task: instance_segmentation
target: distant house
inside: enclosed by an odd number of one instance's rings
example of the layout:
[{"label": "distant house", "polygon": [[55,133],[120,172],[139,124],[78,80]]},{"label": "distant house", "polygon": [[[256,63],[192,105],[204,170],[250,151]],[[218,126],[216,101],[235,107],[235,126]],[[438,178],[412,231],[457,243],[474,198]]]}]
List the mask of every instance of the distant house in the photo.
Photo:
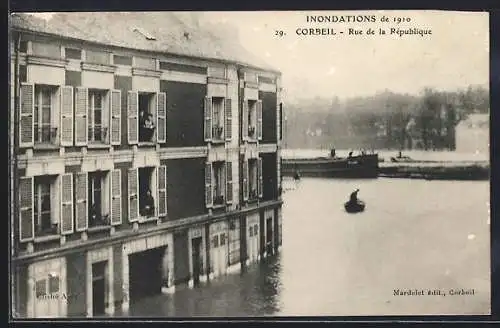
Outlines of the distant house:
[{"label": "distant house", "polygon": [[487,153],[489,148],[489,114],[480,114],[476,113],[470,115],[467,119],[460,122],[456,127],[456,152],[473,153]]}]

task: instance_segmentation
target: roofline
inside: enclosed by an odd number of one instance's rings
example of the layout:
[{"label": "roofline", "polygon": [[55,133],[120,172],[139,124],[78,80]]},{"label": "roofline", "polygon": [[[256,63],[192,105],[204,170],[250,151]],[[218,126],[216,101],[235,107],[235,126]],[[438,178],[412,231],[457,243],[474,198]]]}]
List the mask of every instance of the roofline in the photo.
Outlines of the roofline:
[{"label": "roofline", "polygon": [[276,74],[280,76],[282,75],[281,71],[272,68],[267,69],[254,65],[239,61],[229,60],[219,58],[195,56],[165,51],[161,51],[143,50],[145,49],[127,47],[119,46],[83,39],[65,36],[58,34],[48,32],[44,32],[23,28],[16,26],[12,26],[11,31],[22,33],[26,33],[37,34],[45,36],[54,37],[67,40],[83,42],[90,44],[111,47],[122,49],[132,50],[155,54],[166,54],[182,58],[191,58],[200,60],[220,62],[220,63],[231,64],[247,68],[259,70]]}]

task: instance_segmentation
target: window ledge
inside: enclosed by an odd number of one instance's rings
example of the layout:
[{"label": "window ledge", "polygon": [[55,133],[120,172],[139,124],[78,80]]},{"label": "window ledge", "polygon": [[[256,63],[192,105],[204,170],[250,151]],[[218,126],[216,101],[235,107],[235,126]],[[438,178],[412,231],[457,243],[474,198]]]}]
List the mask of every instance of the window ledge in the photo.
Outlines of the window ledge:
[{"label": "window ledge", "polygon": [[132,75],[135,76],[142,76],[149,77],[160,78],[162,74],[162,71],[159,71],[145,68],[141,68],[133,67],[132,70]]},{"label": "window ledge", "polygon": [[33,149],[38,150],[57,150],[61,147],[59,145],[47,143],[35,143],[33,147]]},{"label": "window ledge", "polygon": [[209,76],[207,78],[207,83],[214,84],[222,84],[227,85],[229,83],[229,79],[225,78]]},{"label": "window ledge", "polygon": [[259,84],[257,82],[245,81],[245,88],[257,89],[259,88]]},{"label": "window ledge", "polygon": [[49,57],[34,55],[28,55],[27,58],[27,64],[39,65],[56,67],[63,68],[67,65],[67,60],[60,58],[53,57]]},{"label": "window ledge", "polygon": [[213,144],[224,144],[226,141],[223,139],[212,139],[211,142]]},{"label": "window ledge", "polygon": [[34,243],[41,243],[58,240],[62,237],[59,235],[47,235],[49,236],[45,236],[35,237],[34,239]]},{"label": "window ledge", "polygon": [[140,216],[138,222],[141,223],[154,222],[158,220],[158,217],[156,216],[147,217],[145,216]]},{"label": "window ledge", "polygon": [[222,208],[226,206],[226,204],[213,204],[212,207],[213,209],[217,209]]},{"label": "window ledge", "polygon": [[90,233],[100,232],[108,230],[110,230],[112,226],[110,225],[101,225],[103,226],[98,226],[90,227],[86,230]]},{"label": "window ledge", "polygon": [[91,71],[104,72],[109,73],[113,73],[116,71],[117,67],[113,65],[97,63],[86,62],[82,62],[81,65],[82,70]]},{"label": "window ledge", "polygon": [[138,146],[155,146],[155,142],[138,142]]},{"label": "window ledge", "polygon": [[87,148],[92,149],[105,149],[110,148],[110,146],[109,144],[101,143],[91,143],[87,145]]},{"label": "window ledge", "polygon": [[255,138],[248,137],[246,141],[249,143],[256,143],[259,141],[257,140],[259,139]]}]

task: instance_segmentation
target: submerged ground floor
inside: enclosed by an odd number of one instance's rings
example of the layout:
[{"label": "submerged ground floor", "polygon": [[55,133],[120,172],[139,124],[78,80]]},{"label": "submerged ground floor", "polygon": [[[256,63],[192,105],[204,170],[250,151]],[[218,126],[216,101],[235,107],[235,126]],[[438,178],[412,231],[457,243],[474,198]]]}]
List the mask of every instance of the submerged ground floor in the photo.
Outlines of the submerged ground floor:
[{"label": "submerged ground floor", "polygon": [[48,258],[42,258],[16,265],[14,277],[14,314],[18,317],[38,318],[43,317],[90,317],[102,315],[111,315],[118,311],[126,314],[134,300],[162,293],[174,293],[176,286],[185,285],[191,288],[202,287],[208,280],[221,279],[225,275],[235,273],[254,262],[277,253],[281,245],[281,207],[258,208],[235,216],[226,216],[200,224],[177,227],[146,235],[138,235],[120,241],[111,245],[96,245],[83,251],[62,253]]}]

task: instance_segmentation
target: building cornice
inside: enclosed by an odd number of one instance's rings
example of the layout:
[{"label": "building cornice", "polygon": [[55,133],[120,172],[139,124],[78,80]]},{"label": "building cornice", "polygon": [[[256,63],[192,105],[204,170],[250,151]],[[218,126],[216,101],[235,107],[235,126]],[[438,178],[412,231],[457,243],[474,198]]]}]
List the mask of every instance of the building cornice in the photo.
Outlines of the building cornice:
[{"label": "building cornice", "polygon": [[115,73],[117,66],[105,64],[92,63],[86,62],[82,62],[81,65],[81,69],[85,71],[92,71],[110,73]]},{"label": "building cornice", "polygon": [[149,69],[139,68],[132,68],[132,75],[135,76],[143,76],[147,77],[160,78],[162,74],[162,71],[153,70]]},{"label": "building cornice", "polygon": [[55,67],[64,68],[68,62],[67,60],[63,59],[48,57],[33,55],[28,55],[27,54],[26,59],[27,64],[38,65]]}]

